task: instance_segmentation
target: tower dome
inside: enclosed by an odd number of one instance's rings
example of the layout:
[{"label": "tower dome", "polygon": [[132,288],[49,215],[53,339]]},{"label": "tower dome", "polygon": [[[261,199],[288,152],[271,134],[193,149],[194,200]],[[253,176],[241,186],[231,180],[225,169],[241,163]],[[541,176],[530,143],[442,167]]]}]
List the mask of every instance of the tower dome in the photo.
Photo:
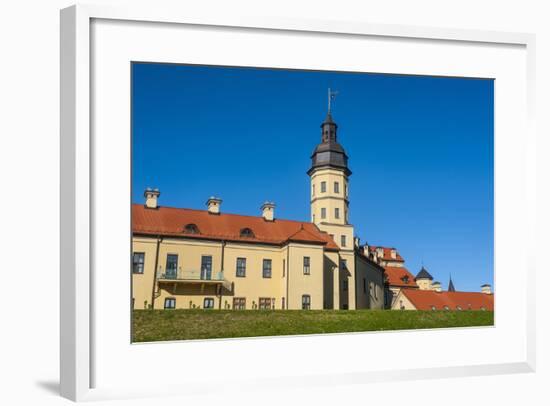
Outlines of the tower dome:
[{"label": "tower dome", "polygon": [[329,110],[325,119],[321,126],[321,143],[316,146],[311,156],[312,163],[310,168],[307,173],[310,175],[317,169],[322,168],[335,168],[343,170],[347,176],[351,175],[351,172],[348,167],[348,157],[344,149],[337,141],[337,125],[334,121],[330,111]]},{"label": "tower dome", "polygon": [[417,280],[422,279],[426,279],[433,280],[433,278],[429,272],[422,266],[421,270],[418,273],[415,278]]}]

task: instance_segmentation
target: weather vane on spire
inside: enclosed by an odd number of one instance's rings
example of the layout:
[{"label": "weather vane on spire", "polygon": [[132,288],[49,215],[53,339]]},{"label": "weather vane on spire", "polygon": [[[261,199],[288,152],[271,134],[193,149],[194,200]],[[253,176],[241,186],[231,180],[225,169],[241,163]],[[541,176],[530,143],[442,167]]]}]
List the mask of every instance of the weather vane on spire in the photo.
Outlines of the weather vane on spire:
[{"label": "weather vane on spire", "polygon": [[335,98],[338,93],[338,91],[332,91],[329,87],[328,90],[328,112],[330,115],[331,109],[331,101],[335,99]]}]

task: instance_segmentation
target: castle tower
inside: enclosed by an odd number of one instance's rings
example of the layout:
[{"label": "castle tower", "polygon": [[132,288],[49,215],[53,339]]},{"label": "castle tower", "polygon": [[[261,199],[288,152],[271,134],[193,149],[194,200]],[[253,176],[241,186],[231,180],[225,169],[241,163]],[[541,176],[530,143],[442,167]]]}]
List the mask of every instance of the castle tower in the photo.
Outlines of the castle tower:
[{"label": "castle tower", "polygon": [[343,249],[353,249],[353,229],[349,222],[349,177],[352,173],[348,167],[348,158],[343,147],[338,142],[337,134],[338,126],[333,119],[330,108],[330,100],[333,95],[329,90],[329,108],[325,119],[321,126],[321,143],[316,146],[311,157],[312,162],[311,167],[307,173],[310,177],[311,183],[311,221],[317,225],[320,229],[332,235],[336,243]]},{"label": "castle tower", "polygon": [[416,275],[415,280],[420,290],[432,290],[432,283],[433,278],[426,269],[425,269],[423,265],[422,267],[418,274]]},{"label": "castle tower", "polygon": [[[311,166],[307,173],[310,178],[310,194],[311,220],[320,230],[329,234],[340,248],[336,258],[326,262],[328,267],[325,271],[328,280],[332,279],[331,284],[333,288],[332,309],[356,309],[355,295],[356,289],[354,239],[354,232],[353,227],[349,222],[349,177],[351,173],[348,167],[348,158],[343,148],[338,142],[337,133],[338,127],[331,114],[331,100],[335,94],[328,89],[328,111],[325,119],[321,126],[321,141],[314,150],[311,156]],[[336,264],[334,268],[331,264]]]}]

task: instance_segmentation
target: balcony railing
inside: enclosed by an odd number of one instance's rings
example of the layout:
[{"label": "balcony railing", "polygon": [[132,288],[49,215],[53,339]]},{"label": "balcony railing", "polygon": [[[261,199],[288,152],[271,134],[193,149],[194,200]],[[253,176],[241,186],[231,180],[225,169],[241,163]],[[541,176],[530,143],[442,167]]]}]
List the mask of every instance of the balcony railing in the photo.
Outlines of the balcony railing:
[{"label": "balcony railing", "polygon": [[161,269],[157,271],[157,279],[162,280],[187,281],[224,281],[224,275],[223,271],[213,272],[202,271],[196,270],[186,270],[184,271],[180,269],[171,271],[170,270],[166,271]]}]

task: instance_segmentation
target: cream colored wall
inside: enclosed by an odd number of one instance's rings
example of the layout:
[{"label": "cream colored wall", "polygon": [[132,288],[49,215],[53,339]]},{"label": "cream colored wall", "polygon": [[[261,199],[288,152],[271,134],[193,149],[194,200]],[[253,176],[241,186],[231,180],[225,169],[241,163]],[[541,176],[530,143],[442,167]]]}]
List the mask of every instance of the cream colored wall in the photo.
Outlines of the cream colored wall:
[{"label": "cream colored wall", "polygon": [[355,263],[356,279],[356,309],[384,309],[384,279],[383,272],[370,263],[362,257],[357,254]]},{"label": "cream colored wall", "polygon": [[401,305],[402,305],[404,309],[402,310],[416,310],[416,308],[407,298],[407,297],[403,294],[401,290],[393,302],[391,309],[394,310],[401,310]]},{"label": "cream colored wall", "polygon": [[[336,224],[347,224],[348,220],[346,216],[348,215],[348,196],[344,194],[344,190],[349,193],[348,179],[343,171],[332,169],[318,169],[311,176],[311,211],[312,221],[316,223],[325,222]],[[326,193],[321,192],[321,183],[324,181],[327,185]],[[334,183],[339,182],[339,193],[334,193]],[[321,218],[321,208],[326,208],[326,219]],[[339,208],[340,214],[340,218],[335,218],[335,208]]]},{"label": "cream colored wall", "polygon": [[[189,308],[191,302],[202,309],[204,297],[214,297],[215,308],[223,308],[233,308],[233,297],[246,297],[246,309],[258,308],[260,298],[270,298],[274,301],[276,309],[283,309],[283,297],[285,301],[285,308],[294,309],[302,309],[302,294],[309,294],[311,298],[311,309],[322,309],[324,304],[324,282],[325,262],[324,249],[321,245],[292,244],[282,247],[254,244],[226,243],[223,250],[223,265],[222,261],[222,242],[172,238],[163,240],[159,245],[158,270],[157,275],[165,272],[168,254],[178,254],[178,271],[187,274],[191,271],[195,271],[198,278],[200,274],[201,258],[204,254],[212,256],[212,273],[213,279],[222,269],[224,278],[229,284],[233,283],[233,292],[225,288],[217,291],[213,282],[197,283],[166,281],[159,282],[153,308],[162,309],[166,298],[171,297],[176,298],[176,308]],[[156,250],[156,240],[152,238],[142,238],[134,237],[133,242],[134,252],[145,252],[145,267],[144,274],[134,275],[132,279],[135,308],[144,308],[144,300],[149,304],[153,295],[154,265]],[[246,277],[236,277],[236,262],[239,257],[246,258]],[[271,278],[263,278],[263,259],[271,259],[272,265]],[[310,275],[303,275],[303,261],[305,256],[310,256]],[[202,292],[197,286],[202,286]]]},{"label": "cream colored wall", "polygon": [[[340,284],[339,288],[340,309],[345,309],[347,304],[348,309],[352,310],[356,309],[355,290],[356,286],[355,269],[355,255],[353,250],[347,251],[342,250],[339,252],[340,260],[340,264],[342,264],[342,260],[346,260],[347,266],[347,270],[340,266],[339,273]],[[347,280],[348,290],[344,291],[344,280]]]},{"label": "cream colored wall", "polygon": [[[322,246],[316,246],[292,243],[288,245],[289,258],[288,303],[290,309],[302,309],[302,295],[310,295],[311,309],[323,310],[324,298],[323,290],[324,268],[324,251]],[[305,275],[303,271],[303,260],[304,256],[310,256],[310,275]]]},{"label": "cream colored wall", "polygon": [[324,309],[340,309],[340,291],[338,288],[340,285],[340,271],[339,267],[340,259],[338,252],[330,251],[325,251],[324,256]]},{"label": "cream colored wall", "polygon": [[[133,252],[140,252],[144,253],[144,274],[136,274],[132,273],[132,296],[134,303],[134,308],[139,309],[147,308],[152,302],[153,294],[154,270],[156,254],[157,240],[153,238],[133,238],[132,247]],[[133,254],[131,257],[131,262],[132,260]]]},{"label": "cream colored wall", "polygon": [[420,290],[432,290],[431,283],[432,282],[428,279],[420,279],[415,281]]}]

